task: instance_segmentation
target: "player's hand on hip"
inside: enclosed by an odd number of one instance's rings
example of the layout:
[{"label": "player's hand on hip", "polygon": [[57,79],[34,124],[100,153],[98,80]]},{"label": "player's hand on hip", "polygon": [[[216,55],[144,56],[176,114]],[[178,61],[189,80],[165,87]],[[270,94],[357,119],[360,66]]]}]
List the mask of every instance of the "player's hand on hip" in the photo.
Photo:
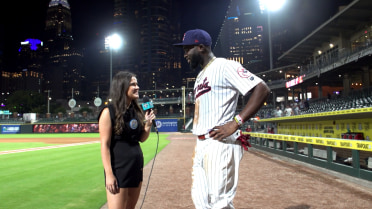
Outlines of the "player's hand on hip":
[{"label": "player's hand on hip", "polygon": [[221,141],[225,138],[226,138],[231,135],[239,128],[238,124],[234,121],[231,121],[221,126],[217,126],[213,128],[213,130],[209,132],[209,136],[214,139],[217,140]]}]

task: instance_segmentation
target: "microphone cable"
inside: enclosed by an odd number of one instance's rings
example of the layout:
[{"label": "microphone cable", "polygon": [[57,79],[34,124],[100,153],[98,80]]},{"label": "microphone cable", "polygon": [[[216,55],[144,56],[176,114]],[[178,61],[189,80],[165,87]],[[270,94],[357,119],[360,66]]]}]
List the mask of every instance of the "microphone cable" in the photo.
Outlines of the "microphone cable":
[{"label": "microphone cable", "polygon": [[142,207],[144,203],[146,196],[146,192],[147,194],[148,187],[150,183],[150,179],[154,165],[157,154],[159,142],[159,134],[157,128],[155,128],[157,135],[157,142],[155,154],[154,156],[152,165],[150,171],[148,179],[148,181],[145,191],[144,196],[142,200],[142,202],[140,208],[141,209],[142,209]]}]

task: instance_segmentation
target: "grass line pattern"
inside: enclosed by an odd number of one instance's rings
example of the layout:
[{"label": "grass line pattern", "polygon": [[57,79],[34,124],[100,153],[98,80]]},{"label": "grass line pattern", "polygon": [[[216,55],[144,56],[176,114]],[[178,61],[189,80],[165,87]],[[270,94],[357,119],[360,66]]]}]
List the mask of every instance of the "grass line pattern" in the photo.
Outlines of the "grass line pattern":
[{"label": "grass line pattern", "polygon": [[[100,208],[106,201],[106,197],[104,183],[103,169],[100,152],[100,143],[93,143],[79,144],[79,146],[64,146],[58,148],[42,149],[26,152],[22,152],[0,155],[0,208],[7,208],[28,209],[32,208],[45,209],[85,209]],[[158,137],[155,133],[151,133],[149,139],[140,145],[143,151],[146,165],[155,155],[155,149],[158,141]],[[159,134],[159,152],[170,142],[166,139],[168,134]],[[22,143],[22,149],[26,149],[27,143]],[[0,146],[6,144],[10,145],[11,143],[0,143]],[[13,149],[17,146],[8,146]],[[144,181],[148,178],[144,175]]]}]

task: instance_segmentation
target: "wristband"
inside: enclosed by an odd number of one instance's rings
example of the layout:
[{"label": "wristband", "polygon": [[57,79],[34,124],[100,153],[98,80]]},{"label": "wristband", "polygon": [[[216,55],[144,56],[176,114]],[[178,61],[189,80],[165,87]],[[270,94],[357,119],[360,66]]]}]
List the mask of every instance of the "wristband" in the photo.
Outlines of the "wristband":
[{"label": "wristband", "polygon": [[240,127],[244,122],[240,115],[239,114],[235,116],[234,119],[238,124]]}]

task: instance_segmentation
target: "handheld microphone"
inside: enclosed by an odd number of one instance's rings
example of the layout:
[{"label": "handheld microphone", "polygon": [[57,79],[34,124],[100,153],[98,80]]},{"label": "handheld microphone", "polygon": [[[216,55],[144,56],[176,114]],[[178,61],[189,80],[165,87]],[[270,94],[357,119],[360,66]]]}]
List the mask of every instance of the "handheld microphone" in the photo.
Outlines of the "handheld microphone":
[{"label": "handheld microphone", "polygon": [[[151,111],[154,106],[152,102],[150,101],[149,97],[145,96],[143,98],[143,103],[141,104],[143,111]],[[155,120],[152,120],[152,123],[156,131],[157,132],[158,132]]]}]

